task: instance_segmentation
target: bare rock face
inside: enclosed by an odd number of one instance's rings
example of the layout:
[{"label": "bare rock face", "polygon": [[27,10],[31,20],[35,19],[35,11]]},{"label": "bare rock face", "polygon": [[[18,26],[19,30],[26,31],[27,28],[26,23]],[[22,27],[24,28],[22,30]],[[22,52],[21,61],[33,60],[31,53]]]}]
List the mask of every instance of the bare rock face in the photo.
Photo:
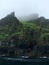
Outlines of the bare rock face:
[{"label": "bare rock face", "polygon": [[13,12],[9,15],[14,16],[15,16],[15,12]]},{"label": "bare rock face", "polygon": [[9,14],[5,17],[0,20],[0,24],[1,26],[4,25],[13,24],[14,26],[14,23],[18,25],[20,24],[21,26],[21,24],[17,18],[16,16],[15,18],[15,12],[13,12]]}]

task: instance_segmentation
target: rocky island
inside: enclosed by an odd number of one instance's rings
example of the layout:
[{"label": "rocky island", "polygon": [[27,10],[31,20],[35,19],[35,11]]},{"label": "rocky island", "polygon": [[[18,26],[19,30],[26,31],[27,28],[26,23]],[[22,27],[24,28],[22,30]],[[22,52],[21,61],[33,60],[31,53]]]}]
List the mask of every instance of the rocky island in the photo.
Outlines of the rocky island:
[{"label": "rocky island", "polygon": [[40,17],[34,20],[30,19],[32,20],[24,21],[26,20],[22,21],[18,20],[17,17],[16,17],[14,12],[12,12],[12,13],[8,15],[4,18],[0,19],[0,55],[11,56],[22,56],[37,57],[43,57],[44,56],[49,57],[49,19],[45,19],[44,17]]}]

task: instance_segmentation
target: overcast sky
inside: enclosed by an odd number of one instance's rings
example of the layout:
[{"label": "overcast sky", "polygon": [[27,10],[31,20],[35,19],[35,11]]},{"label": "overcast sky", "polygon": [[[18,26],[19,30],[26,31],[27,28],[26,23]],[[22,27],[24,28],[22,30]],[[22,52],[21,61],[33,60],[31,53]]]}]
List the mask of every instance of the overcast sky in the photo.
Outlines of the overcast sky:
[{"label": "overcast sky", "polygon": [[8,14],[14,11],[15,11],[15,13],[17,17],[20,16],[31,15],[29,14],[37,13],[41,16],[43,16],[47,18],[49,18],[49,0],[0,0],[0,18],[2,18],[6,16]]}]

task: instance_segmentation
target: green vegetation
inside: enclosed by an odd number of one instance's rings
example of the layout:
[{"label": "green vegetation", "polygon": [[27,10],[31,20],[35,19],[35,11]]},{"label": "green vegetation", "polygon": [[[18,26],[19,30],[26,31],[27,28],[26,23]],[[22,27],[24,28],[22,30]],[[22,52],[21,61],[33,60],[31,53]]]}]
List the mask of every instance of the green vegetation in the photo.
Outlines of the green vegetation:
[{"label": "green vegetation", "polygon": [[[27,21],[19,21],[15,16],[13,12],[12,14],[11,14],[0,20],[0,41],[1,41],[0,45],[2,46],[2,42],[9,42],[8,43],[8,46],[11,46],[12,43],[14,47],[15,46],[17,48],[21,49],[22,50],[21,54],[23,55],[34,56],[32,57],[42,56],[44,51],[44,49],[41,54],[40,52],[40,48],[39,51],[37,49],[38,45],[40,47],[40,45],[42,49],[42,46],[49,46],[49,20],[44,18],[45,17],[41,17],[37,19],[32,21],[33,20]],[[46,52],[44,53],[45,55],[48,51],[47,49]],[[19,52],[19,54],[20,54],[20,53]],[[6,43],[6,44],[7,44],[7,43]]]}]

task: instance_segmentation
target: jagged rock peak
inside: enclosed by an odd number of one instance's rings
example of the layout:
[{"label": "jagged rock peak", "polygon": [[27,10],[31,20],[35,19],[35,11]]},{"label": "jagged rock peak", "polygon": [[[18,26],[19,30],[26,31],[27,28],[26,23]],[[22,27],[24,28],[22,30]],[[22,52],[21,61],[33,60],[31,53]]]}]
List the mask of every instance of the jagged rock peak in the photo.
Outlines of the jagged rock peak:
[{"label": "jagged rock peak", "polygon": [[9,15],[14,16],[15,16],[15,12],[13,12]]},{"label": "jagged rock peak", "polygon": [[7,15],[9,16],[15,17],[15,12],[13,12],[9,14]]}]

